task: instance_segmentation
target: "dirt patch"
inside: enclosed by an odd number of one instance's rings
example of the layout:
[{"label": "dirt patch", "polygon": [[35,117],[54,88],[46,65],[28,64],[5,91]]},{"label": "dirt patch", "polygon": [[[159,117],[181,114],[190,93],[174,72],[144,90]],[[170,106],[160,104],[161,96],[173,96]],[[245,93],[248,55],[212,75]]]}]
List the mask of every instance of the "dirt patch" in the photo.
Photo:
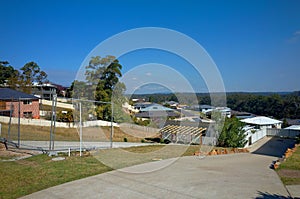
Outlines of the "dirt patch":
[{"label": "dirt patch", "polygon": [[39,153],[36,151],[26,150],[22,150],[14,148],[9,147],[7,151],[4,145],[5,144],[0,144],[0,160],[5,160],[18,158],[23,157],[30,156],[34,154],[35,154]]},{"label": "dirt patch", "polygon": [[300,171],[298,170],[297,170],[281,169],[277,171],[279,175],[283,177],[294,178],[300,178]]}]

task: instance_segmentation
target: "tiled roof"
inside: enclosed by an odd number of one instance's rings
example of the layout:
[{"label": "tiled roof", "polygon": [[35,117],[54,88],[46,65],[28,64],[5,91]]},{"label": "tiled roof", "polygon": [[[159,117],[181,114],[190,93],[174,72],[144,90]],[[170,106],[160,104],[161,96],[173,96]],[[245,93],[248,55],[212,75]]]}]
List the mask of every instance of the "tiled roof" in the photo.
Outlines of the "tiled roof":
[{"label": "tiled roof", "polygon": [[15,100],[20,98],[21,99],[38,99],[40,98],[33,96],[35,95],[32,95],[22,92],[7,88],[0,88],[0,100],[8,100],[15,99]]}]

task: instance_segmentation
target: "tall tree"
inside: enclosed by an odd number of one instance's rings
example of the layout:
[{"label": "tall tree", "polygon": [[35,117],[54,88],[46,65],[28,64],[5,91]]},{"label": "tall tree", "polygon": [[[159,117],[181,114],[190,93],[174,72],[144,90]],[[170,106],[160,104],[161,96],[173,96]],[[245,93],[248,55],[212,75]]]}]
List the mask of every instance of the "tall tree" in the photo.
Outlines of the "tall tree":
[{"label": "tall tree", "polygon": [[[112,94],[118,82],[120,77],[122,76],[121,72],[122,66],[117,59],[113,56],[107,56],[103,58],[96,56],[91,59],[88,66],[86,66],[86,79],[90,89],[89,92],[96,101],[107,102],[111,102],[112,98]],[[98,103],[96,108],[97,116],[100,119],[110,120],[111,116],[111,108],[110,104]],[[125,90],[125,84],[119,88],[123,88],[121,90]]]},{"label": "tall tree", "polygon": [[31,93],[33,83],[43,84],[46,80],[47,76],[46,72],[42,71],[41,70],[38,64],[34,62],[27,62],[21,69],[22,72],[21,77],[22,83],[20,86],[22,91],[27,93]]},{"label": "tall tree", "polygon": [[15,76],[17,70],[15,70],[10,64],[9,66],[9,62],[5,61],[0,61],[0,85],[5,85],[3,84],[8,83],[9,79]]}]

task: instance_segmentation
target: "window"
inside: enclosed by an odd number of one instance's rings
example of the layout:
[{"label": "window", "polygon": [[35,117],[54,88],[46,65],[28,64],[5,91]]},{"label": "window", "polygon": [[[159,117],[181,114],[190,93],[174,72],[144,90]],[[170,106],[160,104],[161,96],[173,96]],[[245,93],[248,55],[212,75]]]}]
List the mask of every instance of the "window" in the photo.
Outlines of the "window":
[{"label": "window", "polygon": [[1,102],[0,100],[0,110],[6,110],[6,103],[5,102]]},{"label": "window", "polygon": [[24,117],[27,118],[32,118],[32,112],[23,112]]},{"label": "window", "polygon": [[25,100],[24,99],[23,104],[32,104],[32,101],[30,100]]}]

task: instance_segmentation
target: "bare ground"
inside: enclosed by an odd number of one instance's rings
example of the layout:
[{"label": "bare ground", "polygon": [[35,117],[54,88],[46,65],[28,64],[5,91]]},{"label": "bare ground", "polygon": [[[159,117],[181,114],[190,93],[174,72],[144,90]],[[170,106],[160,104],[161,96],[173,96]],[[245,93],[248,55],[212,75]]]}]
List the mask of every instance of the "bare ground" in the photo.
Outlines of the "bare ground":
[{"label": "bare ground", "polygon": [[298,170],[283,169],[279,169],[281,170],[277,171],[279,175],[279,176],[283,177],[294,178],[300,178],[300,171]]},{"label": "bare ground", "polygon": [[0,144],[0,160],[5,160],[16,159],[25,157],[29,157],[35,154],[37,154],[40,152],[28,150],[23,150],[10,147],[9,146],[7,151],[4,145],[5,144]]}]

